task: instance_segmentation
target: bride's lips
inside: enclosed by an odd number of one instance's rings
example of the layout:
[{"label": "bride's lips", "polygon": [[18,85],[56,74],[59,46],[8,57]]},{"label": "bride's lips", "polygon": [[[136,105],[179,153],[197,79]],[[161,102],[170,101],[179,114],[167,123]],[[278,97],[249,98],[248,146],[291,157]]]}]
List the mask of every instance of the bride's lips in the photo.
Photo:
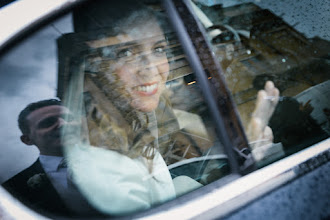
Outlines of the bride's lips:
[{"label": "bride's lips", "polygon": [[138,94],[144,96],[150,96],[156,94],[158,90],[158,83],[156,82],[154,83],[147,83],[137,86],[133,87],[133,91]]}]

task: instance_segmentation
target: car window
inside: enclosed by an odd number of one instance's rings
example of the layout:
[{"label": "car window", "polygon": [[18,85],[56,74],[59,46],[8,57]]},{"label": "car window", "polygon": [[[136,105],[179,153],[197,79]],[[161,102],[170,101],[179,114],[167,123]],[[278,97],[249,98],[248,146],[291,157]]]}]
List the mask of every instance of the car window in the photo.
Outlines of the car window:
[{"label": "car window", "polygon": [[[274,112],[267,122],[272,131],[274,144],[267,146],[255,147],[256,142],[250,138],[250,147],[255,158],[261,166],[296,152],[329,137],[329,110],[330,104],[328,100],[330,77],[328,53],[330,46],[327,30],[315,23],[310,30],[299,15],[288,9],[293,6],[283,2],[271,4],[253,1],[247,2],[234,1],[221,4],[212,4],[208,1],[196,1],[192,8],[207,32],[208,39],[218,60],[221,65],[228,87],[232,93],[246,133],[249,133],[249,124],[251,117],[255,113],[253,109],[257,99],[259,90],[264,88],[266,81],[272,81],[279,91],[280,95],[278,103]],[[305,3],[300,3],[300,7],[306,16],[314,16],[314,9],[307,7]],[[319,13],[320,19],[325,18],[325,13]],[[272,100],[272,95],[264,97]],[[317,8],[323,4],[316,4]]]},{"label": "car window", "polygon": [[[7,160],[2,161],[10,168],[3,172],[2,179],[3,186],[27,206],[47,215],[83,216],[124,215],[144,210],[175,198],[225,177],[233,172],[225,149],[216,131],[216,127],[208,106],[198,84],[194,82],[195,74],[188,62],[185,54],[164,10],[159,3],[130,1],[122,3],[110,3],[105,0],[98,4],[92,3],[84,5],[40,30],[5,54],[1,59],[0,68],[11,75],[1,75],[1,96],[4,109],[8,114],[4,119],[7,125],[3,138],[8,154],[23,158],[21,163],[14,164]],[[53,202],[45,202],[48,196],[53,196]]]},{"label": "car window", "polygon": [[[154,205],[167,201],[212,182],[230,173],[228,161],[220,140],[215,134],[214,125],[207,106],[199,89],[188,80],[194,76],[175,34],[168,23],[166,15],[161,9],[133,2],[129,4],[110,4],[103,2],[103,4],[94,4],[78,10],[73,13],[75,33],[65,35],[58,39],[59,53],[64,53],[59,67],[60,72],[58,96],[63,100],[65,106],[80,117],[80,129],[74,140],[71,133],[78,131],[76,127],[64,127],[65,149],[72,174],[72,180],[95,208],[107,214],[125,214],[152,207]],[[176,164],[197,157],[202,158],[201,162],[196,168],[193,162]],[[108,206],[109,201],[116,201],[116,205]],[[127,15],[117,15],[118,11]],[[214,155],[221,157],[212,159]],[[94,12],[89,9],[95,7]],[[114,180],[107,184],[108,180]]]},{"label": "car window", "polygon": [[[231,169],[221,140],[216,134],[214,122],[199,87],[194,82],[195,74],[188,63],[180,43],[160,5],[128,3],[103,4],[94,4],[84,8],[79,8],[73,15],[75,33],[65,35],[58,39],[58,50],[62,55],[59,68],[60,72],[58,96],[63,100],[65,106],[78,116],[81,130],[73,126],[64,126],[65,149],[72,175],[72,180],[91,205],[103,213],[119,215],[142,210],[172,199],[208,184],[229,174]],[[116,201],[116,205],[108,206],[109,201]],[[78,132],[76,138],[72,138],[72,133]],[[199,163],[194,163],[198,157]],[[111,179],[111,183],[104,184]]]},{"label": "car window", "polygon": [[329,92],[328,41],[324,38],[306,36],[288,24],[277,14],[256,3],[219,4],[213,5],[208,1],[173,1],[173,6],[179,17],[169,9],[172,1],[165,1],[165,9],[159,1],[143,0],[139,1],[125,0],[118,2],[101,0],[87,1],[41,29],[1,56],[0,65],[1,74],[0,101],[4,113],[1,117],[3,123],[1,135],[6,156],[1,162],[0,182],[4,188],[25,205],[40,213],[53,218],[60,216],[79,218],[104,218],[130,215],[144,211],[170,201],[183,201],[177,198],[194,191],[212,186],[221,187],[240,176],[307,147],[329,137],[329,117],[330,105],[327,98]]}]

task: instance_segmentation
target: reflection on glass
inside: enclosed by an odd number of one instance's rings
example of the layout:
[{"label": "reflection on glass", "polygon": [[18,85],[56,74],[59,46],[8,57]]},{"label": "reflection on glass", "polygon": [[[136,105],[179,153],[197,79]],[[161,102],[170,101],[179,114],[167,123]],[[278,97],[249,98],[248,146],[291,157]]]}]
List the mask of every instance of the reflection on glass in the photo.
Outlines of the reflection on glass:
[{"label": "reflection on glass", "polygon": [[[75,128],[66,126],[63,130],[66,154],[70,172],[70,180],[81,192],[92,206],[102,213],[120,215],[149,208],[154,205],[170,200],[229,174],[230,170],[221,145],[214,134],[214,128],[200,93],[196,87],[190,87],[185,77],[192,74],[176,38],[170,29],[164,15],[136,2],[113,4],[105,10],[108,2],[101,6],[96,4],[77,11],[74,15],[76,33],[65,35],[58,40],[61,55],[60,60],[66,60],[60,67],[60,82],[58,95],[63,99],[64,103],[81,121],[80,135],[67,137]],[[201,157],[198,164],[193,158]],[[115,12],[119,7],[121,15]],[[62,53],[61,49],[67,51]]]},{"label": "reflection on glass", "polygon": [[[21,161],[32,161],[39,153],[20,145],[16,119],[20,110],[29,103],[52,97],[56,92],[65,105],[54,108],[66,113],[44,118],[37,127],[43,130],[48,130],[60,122],[65,124],[60,141],[58,130],[55,135],[41,146],[57,149],[64,142],[69,165],[68,171],[60,158],[55,159],[59,169],[65,168],[61,175],[65,188],[56,184],[56,171],[38,170],[19,180],[18,187],[8,190],[25,204],[38,210],[73,216],[72,211],[79,215],[124,214],[145,209],[171,199],[228,175],[230,168],[220,142],[214,134],[214,127],[193,73],[186,60],[175,34],[171,31],[158,5],[148,1],[153,11],[132,2],[112,3],[98,6],[92,5],[73,14],[75,33],[63,34],[71,31],[71,15],[54,23],[30,38],[1,58],[1,100],[3,107],[2,151],[10,159],[0,161],[6,169],[1,170],[1,181],[6,180],[18,170],[17,161],[11,158],[25,158]],[[308,39],[271,12],[252,4],[242,4],[232,7],[200,7],[210,21],[206,23],[215,53],[225,72],[227,82],[232,92],[248,134],[253,154],[261,166],[281,157],[290,154],[328,137],[330,133],[329,72],[329,42],[317,37]],[[59,62],[58,89],[56,85],[56,38],[58,38],[58,56]],[[273,84],[264,84],[270,79],[280,91],[279,105],[275,108],[278,94]],[[268,119],[264,121],[247,124],[252,119]],[[40,149],[40,160],[47,152]],[[255,104],[260,107],[253,112]],[[265,90],[257,96],[259,89]],[[80,191],[88,203],[80,196]],[[266,131],[257,133],[257,129]],[[270,143],[274,135],[274,144]],[[45,113],[51,114],[49,108]]]},{"label": "reflection on glass", "polygon": [[[60,127],[65,123],[74,123],[74,116],[55,98],[57,81],[56,40],[63,33],[72,31],[71,18],[69,14],[55,21],[49,26],[43,28],[11,49],[0,58],[1,83],[0,100],[3,107],[1,134],[2,150],[0,177],[1,186],[9,192],[17,199],[25,205],[48,216],[53,214],[72,216],[65,203],[71,203],[79,200],[70,200],[73,194],[68,193],[66,186],[66,174],[65,169],[57,170],[62,158],[62,147],[60,135]],[[80,127],[79,122],[75,126]]]},{"label": "reflection on glass", "polygon": [[[273,81],[280,92],[281,96],[274,113],[267,123],[273,132],[275,144],[271,148],[262,150],[258,153],[264,154],[264,161],[260,163],[261,166],[282,157],[293,153],[329,137],[329,114],[330,104],[327,97],[329,93],[329,80],[330,76],[328,52],[330,47],[329,41],[318,37],[308,38],[286,22],[274,12],[267,9],[279,7],[284,11],[292,6],[282,3],[269,4],[265,1],[241,4],[237,3],[229,7],[221,5],[210,7],[199,3],[198,7],[210,22],[205,22],[205,18],[199,16],[206,28],[215,53],[223,68],[227,83],[232,93],[237,106],[244,126],[249,134],[249,123],[257,98],[257,92],[264,87],[266,81]],[[312,16],[315,12],[310,8],[304,7],[306,13]],[[314,36],[322,33],[311,32],[306,35]],[[306,22],[300,22],[301,28]],[[323,36],[328,30],[323,29]],[[250,145],[253,149],[254,142]],[[294,16],[293,20],[299,19]],[[202,0],[198,2],[207,2]],[[300,23],[296,21],[292,23]]]}]

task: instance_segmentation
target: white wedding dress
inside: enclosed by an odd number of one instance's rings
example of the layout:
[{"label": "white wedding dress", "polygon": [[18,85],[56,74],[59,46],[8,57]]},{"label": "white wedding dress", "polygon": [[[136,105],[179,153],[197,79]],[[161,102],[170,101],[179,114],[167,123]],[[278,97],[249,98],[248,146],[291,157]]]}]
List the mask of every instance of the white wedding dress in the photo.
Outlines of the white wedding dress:
[{"label": "white wedding dress", "polygon": [[77,145],[72,147],[68,154],[68,167],[71,179],[93,207],[106,214],[117,215],[127,214],[136,211],[150,208],[153,205],[167,201],[176,197],[174,185],[167,167],[161,155],[157,152],[152,162],[152,173],[149,172],[147,160],[143,157],[133,159],[114,151],[88,146]]}]

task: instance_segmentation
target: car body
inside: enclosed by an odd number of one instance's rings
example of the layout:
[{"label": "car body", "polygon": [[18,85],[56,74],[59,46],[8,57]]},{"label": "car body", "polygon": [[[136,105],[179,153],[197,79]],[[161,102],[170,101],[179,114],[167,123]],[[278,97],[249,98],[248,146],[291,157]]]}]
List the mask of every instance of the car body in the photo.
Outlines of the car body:
[{"label": "car body", "polygon": [[[194,166],[194,162],[203,162],[197,166],[204,170],[203,164],[212,161],[219,161],[217,169],[223,171],[223,178],[208,182],[206,186],[148,210],[132,214],[121,218],[161,219],[166,218],[198,219],[265,219],[327,219],[330,215],[330,190],[329,186],[330,180],[330,140],[328,130],[330,124],[328,112],[329,73],[329,41],[318,38],[307,38],[271,12],[252,3],[220,8],[221,6],[208,7],[205,3],[199,6],[200,11],[188,1],[164,1],[166,12],[170,17],[183,50],[172,59],[176,69],[166,86],[173,91],[173,104],[182,110],[194,112],[204,112],[204,107],[200,103],[206,102],[211,114],[211,120],[215,122],[219,137],[226,151],[196,158],[185,158],[186,154],[168,167],[173,175],[185,174],[198,181],[205,178]],[[299,110],[310,113],[311,120],[321,126],[321,131],[314,129],[305,135],[303,143],[288,145],[285,151],[274,147],[274,152],[259,160],[251,156],[250,152],[244,153],[248,146],[244,128],[249,118],[251,106],[256,98],[256,92],[267,79],[273,80],[285,96],[292,96],[300,102]],[[2,29],[0,39],[0,57],[6,59],[0,66],[5,66],[19,42],[29,38],[42,24],[51,24],[56,17],[68,21],[67,17],[60,17],[86,1],[59,0],[50,2],[22,0],[3,7],[0,12],[0,25]],[[0,187],[0,216],[6,219],[41,219],[48,218],[26,207]],[[59,58],[58,70],[62,75],[53,70],[47,74],[57,76],[56,96],[62,98],[67,86],[65,79],[69,77],[64,71],[66,67],[61,60],[69,60],[73,58],[63,53]],[[37,155],[35,151],[28,161],[13,169],[4,179],[8,178],[23,168]],[[54,30],[59,32],[58,36],[63,35],[63,30],[67,31],[67,27],[56,29],[61,25],[55,25]],[[189,93],[196,102],[192,102],[179,95]],[[280,131],[273,135],[284,143],[285,139]],[[38,59],[47,64],[56,65],[46,57]],[[284,117],[279,113],[279,119],[274,119],[272,128],[276,131],[276,122]],[[206,71],[208,65],[215,65],[215,71]],[[212,62],[208,64],[203,63],[203,55]],[[13,24],[8,25],[7,20],[12,20],[12,14],[15,18]],[[294,143],[300,140],[300,136],[292,138]],[[180,56],[184,53],[187,58],[183,62]],[[286,132],[290,134],[292,130],[289,124]],[[187,138],[183,132],[177,135],[183,135],[182,142]],[[278,36],[282,37],[280,42],[275,41]],[[43,48],[28,48],[36,51]],[[330,6],[325,0],[325,8]],[[10,77],[2,74],[5,80]],[[205,15],[209,16],[205,24]],[[35,11],[26,9],[34,7]],[[22,9],[24,13],[17,15]],[[34,79],[34,83],[38,83],[38,79]],[[198,143],[203,140],[194,139]],[[201,48],[206,48],[203,54]],[[201,92],[204,98],[199,98]],[[241,157],[235,155],[238,151]],[[185,153],[192,151],[185,149]],[[186,68],[188,62],[190,67]]]}]

